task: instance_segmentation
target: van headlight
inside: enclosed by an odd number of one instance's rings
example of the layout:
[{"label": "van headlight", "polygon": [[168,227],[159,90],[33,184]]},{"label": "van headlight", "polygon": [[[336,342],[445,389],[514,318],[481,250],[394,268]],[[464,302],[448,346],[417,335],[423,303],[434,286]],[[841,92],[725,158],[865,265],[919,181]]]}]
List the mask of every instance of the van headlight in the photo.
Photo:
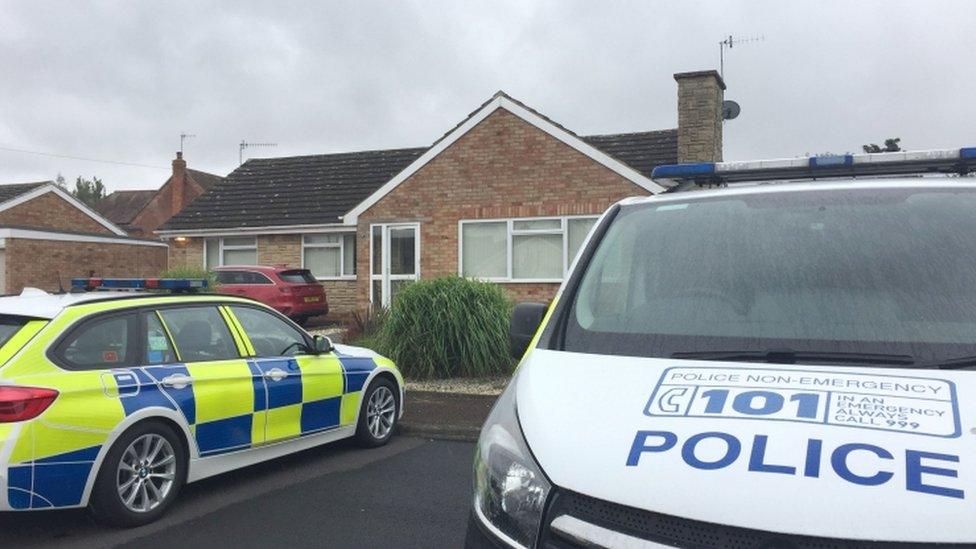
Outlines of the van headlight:
[{"label": "van headlight", "polygon": [[476,453],[474,467],[474,504],[476,513],[483,524],[509,544],[521,547],[533,547],[538,537],[546,502],[551,486],[530,453],[518,422],[515,400],[516,380],[512,380],[493,408],[481,432]]}]

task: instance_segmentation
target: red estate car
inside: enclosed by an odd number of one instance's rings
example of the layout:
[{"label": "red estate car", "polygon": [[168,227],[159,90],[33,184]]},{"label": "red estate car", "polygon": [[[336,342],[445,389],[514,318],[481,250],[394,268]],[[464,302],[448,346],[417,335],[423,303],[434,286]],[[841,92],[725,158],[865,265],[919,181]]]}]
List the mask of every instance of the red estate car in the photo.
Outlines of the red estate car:
[{"label": "red estate car", "polygon": [[219,285],[216,292],[227,294],[242,296],[257,300],[275,309],[294,320],[297,324],[304,325],[310,317],[328,314],[329,307],[323,285],[306,269],[299,269],[282,266],[222,266],[214,269]]}]

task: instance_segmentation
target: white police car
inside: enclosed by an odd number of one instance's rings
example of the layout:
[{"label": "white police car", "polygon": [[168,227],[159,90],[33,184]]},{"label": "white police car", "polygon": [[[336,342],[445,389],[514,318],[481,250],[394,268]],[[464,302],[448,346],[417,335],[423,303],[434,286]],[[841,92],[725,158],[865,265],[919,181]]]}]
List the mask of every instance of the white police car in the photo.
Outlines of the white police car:
[{"label": "white police car", "polygon": [[516,374],[483,427],[475,461],[475,489],[466,545],[517,547],[878,547],[939,544],[958,546],[976,543],[976,260],[976,179],[942,177],[825,181],[738,186],[737,180],[802,175],[896,174],[913,170],[970,172],[976,165],[976,148],[920,155],[865,155],[763,164],[678,166],[663,170],[674,182],[732,183],[726,188],[626,200],[610,208],[596,226],[552,306],[520,304],[513,315],[513,353],[528,349]]}]

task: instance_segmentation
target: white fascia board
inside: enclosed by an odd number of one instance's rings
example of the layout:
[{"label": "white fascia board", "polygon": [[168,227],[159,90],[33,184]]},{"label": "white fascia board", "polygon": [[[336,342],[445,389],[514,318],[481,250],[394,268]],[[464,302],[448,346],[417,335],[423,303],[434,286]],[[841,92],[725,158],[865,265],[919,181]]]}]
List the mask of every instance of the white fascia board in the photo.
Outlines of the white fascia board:
[{"label": "white fascia board", "polygon": [[159,247],[168,247],[167,243],[147,240],[120,237],[74,234],[40,230],[12,228],[0,228],[0,240],[15,239],[44,240],[55,241],[101,243]]},{"label": "white fascia board", "polygon": [[502,95],[498,95],[453,131],[438,142],[398,174],[342,217],[344,224],[355,225],[359,216],[415,173],[482,121],[499,108],[503,108],[539,129],[653,194],[661,193],[666,189],[626,165],[588,144],[580,138]]},{"label": "white fascia board", "polygon": [[314,224],[279,226],[272,226],[237,228],[223,228],[180,230],[158,230],[154,233],[163,238],[182,237],[209,237],[232,236],[243,236],[273,234],[299,234],[322,233],[347,233],[356,231],[355,225],[338,223],[340,224]]},{"label": "white fascia board", "polygon": [[97,213],[82,202],[70,194],[53,183],[49,183],[26,193],[20,195],[6,202],[0,204],[0,212],[7,210],[50,192],[54,193],[113,233],[120,236],[126,236],[127,233],[104,217]]}]

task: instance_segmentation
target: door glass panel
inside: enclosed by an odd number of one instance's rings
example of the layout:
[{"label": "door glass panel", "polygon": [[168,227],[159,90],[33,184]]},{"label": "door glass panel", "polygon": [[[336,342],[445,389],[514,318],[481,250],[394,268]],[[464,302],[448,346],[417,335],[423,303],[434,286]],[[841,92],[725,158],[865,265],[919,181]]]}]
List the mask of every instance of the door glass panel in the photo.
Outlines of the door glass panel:
[{"label": "door glass panel", "polygon": [[390,280],[390,303],[392,304],[395,298],[399,291],[410,284],[414,282],[413,280]]},{"label": "door glass panel", "polygon": [[407,228],[392,228],[389,230],[390,248],[389,258],[390,262],[390,274],[397,275],[410,275],[415,274],[416,266],[416,241],[416,229],[412,227]]},{"label": "door glass panel", "polygon": [[299,331],[281,319],[268,312],[249,307],[231,306],[231,310],[240,322],[252,344],[256,353],[260,357],[289,356],[306,353],[306,340]]},{"label": "door glass panel", "polygon": [[383,226],[374,226],[372,229],[372,266],[373,274],[378,275],[383,274],[382,250],[383,252],[383,239],[382,235],[383,231]]},{"label": "door glass panel", "polygon": [[147,364],[166,364],[176,362],[177,358],[163,326],[155,312],[144,314],[146,321],[146,328],[145,353],[144,362]]},{"label": "door glass panel", "polygon": [[159,311],[175,341],[174,342],[184,362],[209,361],[238,358],[240,355],[224,320],[216,307],[188,307],[184,308],[163,309]]}]

